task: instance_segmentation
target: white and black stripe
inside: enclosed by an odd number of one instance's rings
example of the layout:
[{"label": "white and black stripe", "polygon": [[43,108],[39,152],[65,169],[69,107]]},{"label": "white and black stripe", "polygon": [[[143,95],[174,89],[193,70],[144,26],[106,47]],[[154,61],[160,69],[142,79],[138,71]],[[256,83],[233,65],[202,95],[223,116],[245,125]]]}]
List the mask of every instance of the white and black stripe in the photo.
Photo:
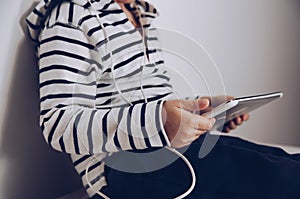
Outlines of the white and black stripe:
[{"label": "white and black stripe", "polygon": [[[143,52],[144,45],[140,32],[136,30],[120,8],[113,0],[105,0],[91,1],[99,12],[95,13],[90,9],[90,4],[84,0],[72,0],[62,2],[53,9],[45,23],[41,20],[47,12],[48,1],[41,1],[27,19],[30,36],[38,45],[38,51],[40,82],[40,124],[46,140],[51,147],[59,151],[71,154],[75,167],[82,178],[83,183],[89,195],[94,196],[94,192],[87,184],[85,177],[85,170],[88,164],[93,161],[88,174],[92,184],[99,190],[106,184],[105,179],[104,164],[100,161],[110,153],[122,150],[136,150],[154,147],[162,147],[170,144],[162,126],[161,115],[162,103],[171,96],[168,73],[159,67],[163,62],[157,49],[158,41],[156,37],[151,35],[150,22],[157,14],[157,10],[147,2],[141,1],[136,1],[138,7],[137,11],[141,12],[141,19],[143,27],[147,28],[147,52],[150,62],[146,64]],[[120,95],[115,89],[112,79],[111,59],[113,59],[116,80],[125,96],[131,99],[134,106],[129,106],[121,99]],[[96,17],[97,13],[100,17],[111,42],[109,43],[113,56],[112,58],[107,50],[107,40]],[[143,87],[149,103],[144,102],[140,88],[140,74],[142,65],[145,65]],[[147,121],[149,118],[155,118],[154,122]]]}]

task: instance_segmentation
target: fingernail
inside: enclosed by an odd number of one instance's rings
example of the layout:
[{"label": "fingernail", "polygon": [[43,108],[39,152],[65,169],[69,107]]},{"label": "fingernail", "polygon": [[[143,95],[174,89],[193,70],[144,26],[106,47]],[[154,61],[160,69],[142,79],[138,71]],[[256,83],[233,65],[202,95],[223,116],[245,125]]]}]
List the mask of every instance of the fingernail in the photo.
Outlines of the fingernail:
[{"label": "fingernail", "polygon": [[209,100],[207,99],[200,99],[200,106],[207,106],[205,105],[209,104]]}]

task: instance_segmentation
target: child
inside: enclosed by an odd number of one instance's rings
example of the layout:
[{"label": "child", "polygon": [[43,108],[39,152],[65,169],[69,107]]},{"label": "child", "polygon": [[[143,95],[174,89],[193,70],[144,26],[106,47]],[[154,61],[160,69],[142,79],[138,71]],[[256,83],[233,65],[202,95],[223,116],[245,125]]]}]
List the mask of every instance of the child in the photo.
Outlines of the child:
[{"label": "child", "polygon": [[[155,30],[151,28],[151,20],[157,16],[157,10],[150,4],[141,0],[45,0],[40,2],[27,19],[30,36],[37,46],[40,77],[40,124],[46,140],[50,146],[56,150],[70,154],[75,167],[90,198],[173,198],[185,192],[191,183],[190,175],[185,164],[179,159],[156,171],[152,170],[145,173],[129,173],[113,168],[115,165],[128,163],[143,169],[151,167],[152,161],[163,160],[161,154],[150,158],[146,155],[167,146],[176,148],[189,147],[184,155],[188,158],[195,170],[197,181],[196,187],[189,197],[194,198],[297,198],[298,191],[296,186],[300,180],[299,156],[291,156],[278,149],[256,145],[239,139],[222,137],[218,142],[212,152],[204,159],[199,159],[197,155],[205,133],[212,127],[215,121],[213,118],[207,119],[191,112],[195,110],[205,110],[210,107],[209,100],[202,98],[194,100],[176,100],[173,95],[168,72],[160,67],[164,62],[161,57]],[[229,131],[248,119],[248,114],[235,119],[227,124],[224,130]],[[134,160],[122,159],[125,152],[143,154]],[[287,170],[292,174],[287,174]]]}]

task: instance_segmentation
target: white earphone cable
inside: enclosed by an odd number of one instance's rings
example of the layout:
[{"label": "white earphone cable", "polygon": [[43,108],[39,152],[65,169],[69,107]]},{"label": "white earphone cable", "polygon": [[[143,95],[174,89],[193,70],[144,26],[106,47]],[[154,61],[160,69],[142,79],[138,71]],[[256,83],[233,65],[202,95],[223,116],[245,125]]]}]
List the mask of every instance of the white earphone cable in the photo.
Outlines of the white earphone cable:
[{"label": "white earphone cable", "polygon": [[164,147],[167,149],[179,156],[185,163],[188,167],[190,171],[192,177],[192,181],[191,185],[187,191],[181,195],[174,198],[175,199],[182,199],[189,195],[193,190],[195,187],[196,181],[196,177],[195,172],[191,164],[187,158],[182,154],[174,148],[168,147]]},{"label": "white earphone cable", "polygon": [[147,51],[146,53],[147,48],[145,38],[146,37],[145,30],[143,26],[143,23],[141,21],[141,16],[140,12],[138,12],[139,14],[139,23],[141,27],[142,33],[143,47],[144,61],[142,67],[141,73],[140,84],[141,91],[145,100],[145,104],[146,102],[147,104],[148,100],[145,94],[143,86],[143,74],[145,66],[145,63],[146,61],[149,62],[147,55]]},{"label": "white earphone cable", "polygon": [[[103,25],[95,7],[92,3],[91,0],[87,0],[95,13],[97,20],[99,23],[103,31],[103,33],[107,41],[106,45],[107,49],[107,51],[109,51],[111,66],[111,72],[113,81],[116,88],[122,99],[126,102],[132,106],[133,106],[132,102],[126,99],[119,86],[114,75],[113,54],[109,46],[110,40],[105,29],[104,25]],[[194,170],[188,159],[174,148],[168,147],[164,147],[179,156],[186,164],[188,167],[192,176],[192,182],[190,187],[186,192],[181,195],[174,198],[175,199],[182,199],[189,195],[191,193],[195,186],[196,182],[196,178]],[[143,27],[143,24],[140,22],[142,30],[142,35],[144,47],[143,48],[143,52],[145,61],[143,63],[141,71],[140,86],[142,94],[146,104],[148,101],[144,91],[143,84],[143,73],[145,65],[145,63],[148,59],[146,50],[145,31]],[[85,176],[87,183],[92,190],[97,194],[104,198],[105,199],[110,199],[110,198],[100,191],[95,189],[90,180],[88,176],[89,170],[89,169],[94,162],[94,161],[98,159],[95,156],[95,159],[90,161],[85,170]],[[141,19],[141,16],[139,16],[139,19]]]},{"label": "white earphone cable", "polygon": [[96,160],[97,160],[96,156],[95,159],[90,161],[85,170],[85,176],[88,186],[97,194],[105,199],[111,199],[99,190],[96,190],[92,184],[91,185],[91,181],[88,176],[89,172],[89,169],[91,166],[95,161]]},{"label": "white earphone cable", "polygon": [[110,48],[110,39],[105,29],[104,25],[103,25],[99,16],[99,14],[97,14],[97,11],[95,7],[92,3],[91,0],[87,0],[90,4],[93,10],[99,24],[100,25],[103,32],[104,36],[107,41],[106,46],[108,53],[109,51],[111,70],[112,78],[115,86],[117,90],[120,95],[121,98],[131,106],[134,105],[131,102],[126,99],[119,86],[116,80],[114,72],[113,55],[113,53]]}]

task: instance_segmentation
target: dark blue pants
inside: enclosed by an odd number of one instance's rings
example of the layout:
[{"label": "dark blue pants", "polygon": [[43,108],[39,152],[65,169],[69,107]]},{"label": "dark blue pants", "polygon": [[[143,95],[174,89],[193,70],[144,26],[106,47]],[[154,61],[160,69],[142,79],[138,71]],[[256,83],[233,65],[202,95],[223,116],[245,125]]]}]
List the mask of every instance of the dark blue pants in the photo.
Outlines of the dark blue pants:
[{"label": "dark blue pants", "polygon": [[[236,138],[221,136],[213,149],[205,158],[199,160],[198,153],[204,138],[201,138],[191,144],[184,154],[190,161],[196,173],[197,182],[194,191],[186,198],[221,199],[251,199],[255,198],[272,199],[289,199],[300,198],[300,155],[289,155],[281,149],[259,145]],[[131,199],[152,198],[173,198],[181,194],[187,190],[191,183],[191,177],[189,169],[181,159],[177,159],[175,162],[160,170],[144,173],[131,173],[123,172],[107,167],[107,178],[108,186],[103,189],[103,192],[114,199],[123,199],[127,198]],[[144,166],[151,164],[152,160],[140,158],[136,163]],[[119,155],[115,156],[114,161],[126,161]],[[166,150],[164,154],[170,156],[174,155],[170,152]],[[95,199],[101,197],[94,197]]]}]

